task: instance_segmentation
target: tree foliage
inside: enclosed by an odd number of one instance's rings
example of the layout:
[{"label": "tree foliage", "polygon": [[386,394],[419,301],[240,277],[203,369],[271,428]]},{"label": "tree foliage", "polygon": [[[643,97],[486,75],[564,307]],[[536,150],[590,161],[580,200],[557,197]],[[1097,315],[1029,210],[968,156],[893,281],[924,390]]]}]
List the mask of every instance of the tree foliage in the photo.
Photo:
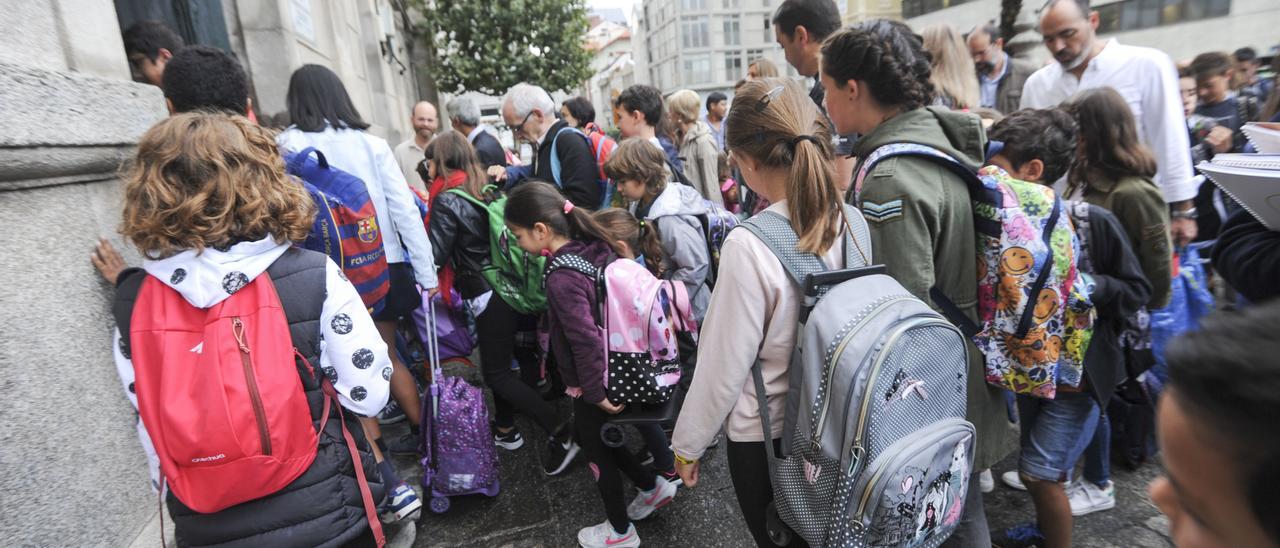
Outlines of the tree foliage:
[{"label": "tree foliage", "polygon": [[441,91],[452,93],[474,90],[497,96],[521,81],[532,83],[551,91],[573,89],[589,78],[591,54],[584,47],[584,36],[588,24],[583,0],[411,0],[410,4],[420,17],[414,33],[424,44],[432,61],[430,68]]}]

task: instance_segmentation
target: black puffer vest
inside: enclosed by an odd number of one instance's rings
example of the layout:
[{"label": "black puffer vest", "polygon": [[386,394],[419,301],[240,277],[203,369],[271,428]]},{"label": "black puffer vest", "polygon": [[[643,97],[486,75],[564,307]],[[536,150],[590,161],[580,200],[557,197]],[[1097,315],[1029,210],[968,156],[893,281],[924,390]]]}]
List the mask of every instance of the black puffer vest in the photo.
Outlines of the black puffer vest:
[{"label": "black puffer vest", "polygon": [[[179,546],[341,546],[362,534],[369,527],[349,450],[345,443],[339,421],[339,411],[334,403],[324,431],[321,435],[317,456],[309,469],[279,492],[211,514],[200,514],[188,508],[170,492],[167,501]],[[283,306],[294,346],[318,371],[320,366],[320,321],[326,286],[325,255],[290,247],[266,272],[272,279]],[[132,310],[146,273],[140,269],[130,269],[120,275],[113,312],[123,337],[127,337]],[[362,429],[354,413],[345,411],[346,425],[356,441],[375,503],[381,503],[386,492]],[[311,410],[314,427],[319,428],[325,396],[318,381],[300,361],[297,367]]]}]

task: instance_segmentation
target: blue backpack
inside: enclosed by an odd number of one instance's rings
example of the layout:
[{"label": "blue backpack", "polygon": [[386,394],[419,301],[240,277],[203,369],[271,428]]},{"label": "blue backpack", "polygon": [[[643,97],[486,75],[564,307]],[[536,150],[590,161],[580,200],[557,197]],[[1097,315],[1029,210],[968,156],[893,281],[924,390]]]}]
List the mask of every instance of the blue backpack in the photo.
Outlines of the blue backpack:
[{"label": "blue backpack", "polygon": [[[597,206],[601,209],[611,207],[615,188],[608,179],[604,177],[602,167],[607,155],[604,146],[597,148],[589,137],[579,129],[572,127],[564,127],[559,130],[553,138],[550,158],[553,181],[557,188],[563,188],[561,180],[561,162],[558,156],[557,141],[561,134],[568,132],[576,133],[584,139],[596,158],[598,176],[597,181],[601,194],[601,203]],[[611,148],[608,153],[612,152]]]}]

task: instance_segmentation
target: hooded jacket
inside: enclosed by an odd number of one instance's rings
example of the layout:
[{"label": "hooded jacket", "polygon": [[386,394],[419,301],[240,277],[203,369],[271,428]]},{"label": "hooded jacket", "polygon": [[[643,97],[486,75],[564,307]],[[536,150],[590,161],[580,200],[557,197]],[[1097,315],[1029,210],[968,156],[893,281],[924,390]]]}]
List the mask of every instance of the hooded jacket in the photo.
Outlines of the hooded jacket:
[{"label": "hooded jacket", "polygon": [[[594,280],[579,272],[568,269],[557,269],[546,276],[549,327],[551,350],[557,361],[558,370],[565,386],[582,388],[584,401],[593,405],[607,398],[603,379],[608,366],[605,362],[604,331],[596,324],[597,310],[597,292]],[[616,256],[608,244],[601,241],[584,242],[573,240],[558,249],[554,256],[572,254],[580,256],[598,268],[603,268]]]},{"label": "hooded jacket", "polygon": [[715,139],[706,123],[699,120],[690,131],[686,133],[680,147],[680,155],[684,163],[684,174],[696,191],[704,198],[718,204],[724,204],[719,185],[719,172],[718,168],[719,154]]},{"label": "hooded jacket", "polygon": [[[924,157],[894,156],[879,162],[862,183],[860,208],[867,220],[877,263],[885,265],[889,273],[913,295],[938,310],[928,291],[936,285],[963,313],[977,321],[977,284],[976,237],[971,203],[965,182],[946,168]],[[944,151],[974,172],[983,164],[987,139],[978,116],[937,107],[925,107],[901,113],[886,121],[856,143],[855,156],[865,158],[878,147],[893,143],[918,143]],[[1004,401],[1000,391],[986,383],[982,355],[971,345],[969,350],[967,418],[976,428],[975,471],[988,468],[1014,449]]]},{"label": "hooded jacket", "polygon": [[[132,269],[120,275],[115,306],[117,318],[129,318],[144,276],[154,276],[179,293],[191,305],[204,310],[221,302],[246,282],[270,274],[284,307],[293,345],[319,370],[333,381],[341,406],[359,415],[373,416],[387,403],[391,365],[386,348],[356,290],[331,260],[321,254],[291,248],[268,239],[238,243],[223,251],[210,248],[198,254],[192,249],[161,260],[144,260],[143,270]],[[280,492],[211,514],[194,513],[170,493],[168,502],[180,546],[221,545],[338,546],[355,538],[367,527],[361,495],[335,409],[331,409],[314,464]],[[128,400],[137,408],[137,397],[132,389],[135,379],[128,334],[115,329],[115,363]],[[347,413],[347,426],[356,440],[375,501],[381,500],[384,490],[357,418]],[[318,382],[299,371],[315,425],[318,429],[324,397]],[[158,460],[145,424],[137,422],[138,436],[147,456],[154,489],[161,485]],[[373,363],[360,369],[350,357],[364,350],[372,351]]]},{"label": "hooded jacket", "polygon": [[661,194],[647,205],[632,204],[631,210],[635,216],[655,226],[664,252],[662,269],[668,279],[684,283],[690,297],[691,309],[694,319],[701,323],[705,315],[710,299],[710,290],[707,280],[710,270],[710,257],[700,218],[708,213],[704,199],[697,190],[677,182],[669,182]]}]

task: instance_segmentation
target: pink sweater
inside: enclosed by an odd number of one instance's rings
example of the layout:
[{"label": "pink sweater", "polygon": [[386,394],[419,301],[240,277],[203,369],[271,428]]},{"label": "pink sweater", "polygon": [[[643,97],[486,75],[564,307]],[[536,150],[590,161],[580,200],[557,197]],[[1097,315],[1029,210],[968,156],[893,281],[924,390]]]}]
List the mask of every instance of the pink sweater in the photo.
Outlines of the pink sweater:
[{"label": "pink sweater", "polygon": [[[762,241],[748,230],[732,230],[722,247],[719,275],[701,331],[696,372],[672,437],[672,446],[675,452],[688,459],[700,458],[723,424],[730,440],[740,442],[763,441],[764,437],[758,413],[751,368],[757,356],[761,359],[769,405],[773,439],[782,435],[790,356],[795,343],[800,300],[798,285],[790,279],[779,261]],[[824,262],[835,269],[844,267],[839,240],[823,256]],[[767,210],[788,217],[786,201],[771,205]]]}]

